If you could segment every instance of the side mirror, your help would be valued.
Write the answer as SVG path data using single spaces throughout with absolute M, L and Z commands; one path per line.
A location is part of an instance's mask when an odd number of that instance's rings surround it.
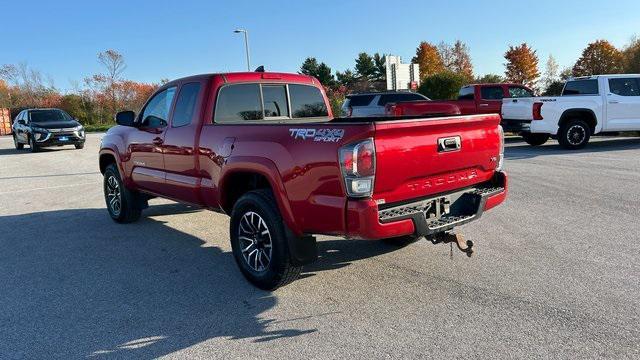
M 133 127 L 135 126 L 135 113 L 132 111 L 122 111 L 117 113 L 115 119 L 117 124 L 119 125 Z
M 24 125 L 26 125 L 26 121 L 23 119 L 19 119 L 21 120 L 17 120 L 17 124 Z

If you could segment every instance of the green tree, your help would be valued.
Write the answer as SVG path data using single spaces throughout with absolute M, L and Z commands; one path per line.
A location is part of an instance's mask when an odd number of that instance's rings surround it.
M 375 64 L 372 57 L 366 53 L 363 52 L 358 55 L 358 57 L 355 62 L 355 66 L 356 74 L 360 77 L 365 78 L 370 80 L 375 78 L 376 69 Z
M 455 99 L 457 96 L 460 88 L 468 83 L 468 78 L 463 74 L 457 73 L 450 71 L 445 71 L 427 77 L 423 80 L 418 90 L 422 94 L 432 99 L 443 99 L 441 100 Z
M 613 46 L 612 44 L 605 40 L 598 40 L 589 44 L 583 51 L 581 56 L 577 61 L 573 68 L 573 76 L 585 76 L 603 74 L 609 74 L 620 73 L 624 71 L 624 58 L 622 52 Z
M 552 82 L 548 85 L 543 93 L 543 96 L 560 96 L 562 92 L 565 83 L 566 82 L 561 80 L 557 80 Z
M 356 77 L 354 73 L 349 69 L 348 69 L 343 72 L 342 73 L 338 71 L 336 73 L 336 77 L 339 84 L 344 86 L 348 88 L 351 87 L 356 80 Z
M 318 63 L 317 59 L 312 57 L 307 57 L 303 63 L 300 69 L 300 73 L 310 76 L 312 76 L 319 80 L 322 85 L 329 86 L 333 86 L 335 83 L 335 79 L 332 73 L 331 68 L 324 63 Z
M 416 54 L 411 61 L 419 65 L 420 77 L 422 79 L 434 74 L 441 72 L 445 69 L 442 58 L 436 46 L 424 41 L 419 44 L 416 50 Z
M 474 82 L 479 84 L 483 84 L 500 83 L 504 82 L 504 78 L 502 76 L 495 74 L 486 74 L 483 76 L 475 79 Z
M 385 81 L 386 79 L 386 72 L 385 59 L 384 55 L 378 54 L 380 53 L 375 53 L 373 56 L 374 68 L 375 68 L 374 75 L 374 80 L 379 81 Z

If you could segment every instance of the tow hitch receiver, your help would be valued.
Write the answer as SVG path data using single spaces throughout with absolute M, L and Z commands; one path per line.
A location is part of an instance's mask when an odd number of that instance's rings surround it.
M 459 234 L 455 234 L 446 232 L 447 233 L 436 234 L 431 240 L 432 244 L 445 243 L 443 244 L 452 243 L 456 243 L 459 250 L 463 252 L 470 258 L 474 252 L 473 247 L 474 243 L 470 240 L 465 240 L 463 235 Z

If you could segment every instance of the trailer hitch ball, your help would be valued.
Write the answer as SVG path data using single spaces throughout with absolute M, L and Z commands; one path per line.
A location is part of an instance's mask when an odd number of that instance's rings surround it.
M 433 238 L 431 240 L 433 244 L 444 243 L 444 244 L 451 243 L 455 243 L 460 251 L 464 252 L 470 258 L 474 252 L 473 248 L 474 244 L 471 240 L 465 240 L 463 235 L 459 234 L 447 233 L 443 233 L 437 235 Z

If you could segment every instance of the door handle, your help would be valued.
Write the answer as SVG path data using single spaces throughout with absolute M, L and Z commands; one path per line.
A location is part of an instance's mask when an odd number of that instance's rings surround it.
M 479 104 L 480 107 L 487 107 L 490 105 L 488 104 Z
M 157 137 L 152 140 L 153 144 L 158 145 L 162 145 L 163 143 L 163 139 L 159 137 Z
M 609 103 L 610 104 L 619 104 L 619 101 L 614 100 L 610 100 Z

